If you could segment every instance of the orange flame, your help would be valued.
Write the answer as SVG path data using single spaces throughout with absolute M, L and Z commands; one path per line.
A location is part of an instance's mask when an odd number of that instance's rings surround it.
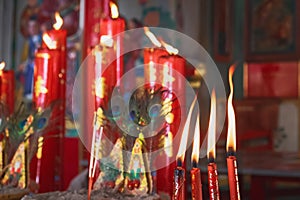
M 3 60 L 0 64 L 0 70 L 2 71 L 5 67 L 5 62 Z
M 55 12 L 55 18 L 56 22 L 53 26 L 53 27 L 55 30 L 59 30 L 62 26 L 63 24 L 63 20 L 60 15 L 59 12 Z
M 199 123 L 200 123 L 199 113 L 198 112 L 195 128 L 193 144 L 192 157 L 192 163 L 193 161 L 197 163 L 198 163 L 200 150 L 199 151 L 200 145 L 200 127 Z
M 215 90 L 213 89 L 211 97 L 211 105 L 210 114 L 208 130 L 208 138 L 207 155 L 208 159 L 212 158 L 215 159 L 216 155 L 215 151 L 216 131 L 216 97 Z
M 161 40 L 161 42 L 163 46 L 169 54 L 177 55 L 179 53 L 178 49 L 177 49 Z
M 115 19 L 119 17 L 119 13 L 118 8 L 116 4 L 112 2 L 110 2 L 111 16 L 114 20 Z
M 56 41 L 52 40 L 50 36 L 46 33 L 44 33 L 43 36 L 43 38 L 42 38 L 44 42 L 49 49 L 55 49 L 57 46 Z
M 144 31 L 146 35 L 151 41 L 155 46 L 159 47 L 163 46 L 162 45 L 156 37 L 149 29 L 148 27 L 144 27 Z
M 228 153 L 231 147 L 233 151 L 236 151 L 236 125 L 235 112 L 233 106 L 233 83 L 232 79 L 235 68 L 235 65 L 234 65 L 230 67 L 229 72 L 229 79 L 230 93 L 228 99 L 227 105 L 228 113 L 228 120 L 227 139 L 227 143 L 226 147 Z
M 187 143 L 189 132 L 189 128 L 191 120 L 192 112 L 193 109 L 197 98 L 197 96 L 196 95 L 192 103 L 186 120 L 183 130 L 180 144 L 179 149 L 177 155 L 177 159 L 181 159 L 179 160 L 184 161 L 184 159 Z

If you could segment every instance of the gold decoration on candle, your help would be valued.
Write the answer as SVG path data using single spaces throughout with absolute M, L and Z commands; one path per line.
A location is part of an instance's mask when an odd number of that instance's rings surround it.
M 105 92 L 106 86 L 107 88 L 105 81 L 107 80 L 103 77 L 99 77 L 101 78 L 97 78 L 95 84 L 96 85 L 95 88 L 95 95 L 100 98 L 104 98 L 105 96 Z
M 41 76 L 38 76 L 37 79 L 35 86 L 35 96 L 37 97 L 41 94 L 45 94 L 49 91 L 48 90 L 45 85 L 46 83 L 42 78 Z
M 96 118 L 94 119 L 96 119 L 95 123 L 96 129 L 97 130 L 101 129 L 100 128 L 103 124 L 103 120 L 105 117 L 103 111 L 103 110 L 100 106 L 97 110 L 96 114 L 95 112 Z
M 47 33 L 44 33 L 42 37 L 43 40 L 46 45 L 49 49 L 56 49 L 57 47 L 57 41 L 53 40 L 52 39 Z
M 42 150 L 43 142 L 44 138 L 43 137 L 39 137 L 38 142 L 38 150 L 36 156 L 37 154 L 37 159 L 41 159 L 42 157 Z

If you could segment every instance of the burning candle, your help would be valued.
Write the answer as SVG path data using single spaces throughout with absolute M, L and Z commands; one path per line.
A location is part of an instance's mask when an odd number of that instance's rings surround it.
M 193 109 L 197 98 L 195 97 L 190 108 L 183 130 L 179 148 L 176 159 L 177 161 L 177 165 L 174 171 L 174 178 L 173 191 L 173 195 L 172 199 L 175 200 L 184 200 L 185 198 L 185 171 L 183 167 L 184 158 L 186 149 L 189 132 L 189 130 L 191 119 Z
M 228 99 L 227 106 L 228 112 L 228 120 L 227 141 L 227 146 L 226 144 L 227 152 L 227 157 L 228 177 L 230 193 L 230 199 L 233 200 L 239 200 L 240 198 L 239 186 L 237 168 L 237 163 L 235 155 L 236 151 L 236 127 L 235 114 L 232 101 L 233 101 L 233 85 L 232 78 L 235 68 L 235 66 L 231 66 L 229 70 L 229 79 L 230 93 Z
M 194 140 L 192 154 L 192 168 L 191 173 L 192 199 L 195 200 L 202 200 L 202 192 L 201 175 L 200 170 L 197 165 L 198 165 L 199 156 L 200 140 L 200 128 L 199 126 L 200 122 L 199 117 L 199 113 L 198 113 L 196 122 L 194 136 Z
M 58 12 L 56 12 L 55 15 L 56 22 L 53 26 L 53 29 L 47 31 L 43 34 L 42 47 L 43 48 L 51 50 L 49 53 L 52 58 L 53 61 L 51 70 L 54 75 L 53 77 L 52 86 L 56 89 L 51 90 L 51 94 L 52 98 L 57 99 L 62 99 L 64 102 L 65 96 L 65 92 L 66 88 L 65 84 L 66 80 L 66 64 L 67 66 L 66 59 L 67 58 L 66 51 L 66 38 L 67 34 L 66 30 L 62 29 L 61 28 L 63 24 L 63 20 L 60 16 Z M 64 112 L 65 110 L 65 103 L 63 103 L 61 111 Z M 59 53 L 56 52 L 58 51 Z
M 147 48 L 145 48 L 144 53 L 144 59 L 145 69 L 144 73 L 145 77 L 145 81 L 146 83 L 148 82 L 150 83 L 150 87 L 153 88 L 158 77 L 158 73 L 156 69 L 156 65 L 158 65 L 159 58 L 162 56 L 167 56 L 168 54 L 168 52 L 164 49 L 161 48 L 162 46 L 161 42 L 157 39 L 155 35 L 150 31 L 148 27 L 144 27 L 144 30 L 145 34 L 150 40 L 155 47 Z
M 215 90 L 212 91 L 211 100 L 211 108 L 209 121 L 208 132 L 208 144 L 207 148 L 208 166 L 208 182 L 209 196 L 210 200 L 220 199 L 219 198 L 219 190 L 218 181 L 217 166 L 215 162 L 216 155 L 215 151 L 216 131 L 216 99 Z
M 114 69 L 108 69 L 104 73 L 107 78 L 107 84 L 109 87 L 113 87 L 116 83 L 116 86 L 120 86 L 120 80 L 123 74 L 123 56 L 121 56 L 123 45 L 123 41 L 122 37 L 119 35 L 114 38 L 113 43 L 110 48 L 104 48 L 103 51 L 103 58 L 104 56 L 103 62 L 106 62 L 106 60 L 110 60 L 113 61 L 109 58 L 115 58 L 115 62 L 114 60 L 109 66 L 113 68 Z M 119 17 L 119 13 L 118 8 L 116 4 L 112 2 L 109 2 L 110 10 L 110 16 L 106 16 L 100 20 L 100 43 L 108 39 L 112 38 L 116 35 L 124 31 L 125 31 L 125 20 Z M 105 64 L 107 63 L 102 63 Z
M 2 102 L 8 107 L 9 113 L 13 113 L 14 109 L 14 89 L 15 85 L 14 76 L 14 71 L 12 70 L 4 70 L 5 66 L 5 62 L 4 61 L 0 63 L 0 97 Z

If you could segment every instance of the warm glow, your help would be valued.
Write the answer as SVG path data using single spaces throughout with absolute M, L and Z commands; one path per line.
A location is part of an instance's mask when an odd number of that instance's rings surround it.
M 168 44 L 163 41 L 161 41 L 161 42 L 163 46 L 169 54 L 177 55 L 179 53 L 178 49 L 177 49 L 172 46 Z
M 56 22 L 53 26 L 53 27 L 55 30 L 59 30 L 62 26 L 63 24 L 63 20 L 60 15 L 59 12 L 55 12 L 55 18 Z
M 100 43 L 102 46 L 109 47 L 113 47 L 114 42 L 112 36 L 108 35 L 102 35 L 100 38 Z
M 232 79 L 235 68 L 234 64 L 233 66 L 230 67 L 229 72 L 229 79 L 230 93 L 228 99 L 227 106 L 228 112 L 228 120 L 227 139 L 227 146 L 226 144 L 227 151 L 228 153 L 229 148 L 232 148 L 233 151 L 236 151 L 236 123 L 235 114 L 233 106 L 233 83 Z
M 199 123 L 200 123 L 199 113 L 198 112 L 195 128 L 193 144 L 192 157 L 192 162 L 194 162 L 198 163 L 200 150 L 200 127 Z
M 162 45 L 152 32 L 150 31 L 148 27 L 144 27 L 144 31 L 146 35 L 151 41 L 155 46 L 159 47 L 163 46 Z
M 195 97 L 190 107 L 190 109 L 184 126 L 180 143 L 179 149 L 177 155 L 177 159 L 180 159 L 183 163 L 185 154 L 187 143 L 189 132 L 190 123 L 191 121 L 192 111 L 194 107 L 195 103 L 197 99 L 196 97 Z
M 5 67 L 5 62 L 3 60 L 0 64 L 0 70 L 3 70 Z
M 57 41 L 52 40 L 50 36 L 46 33 L 44 33 L 43 36 L 43 40 L 46 45 L 49 49 L 55 49 L 57 47 L 56 42 Z
M 118 8 L 116 4 L 112 2 L 110 2 L 111 16 L 114 20 L 115 19 L 119 17 L 119 13 Z
M 211 97 L 211 105 L 210 114 L 208 130 L 208 138 L 207 155 L 208 159 L 211 158 L 215 159 L 216 157 L 215 149 L 216 135 L 216 99 L 215 90 L 213 89 Z

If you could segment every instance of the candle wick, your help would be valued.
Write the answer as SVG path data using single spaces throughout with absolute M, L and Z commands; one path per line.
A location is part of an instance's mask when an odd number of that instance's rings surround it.
M 194 168 L 198 168 L 198 163 L 195 161 L 192 162 L 192 167 Z
M 182 163 L 181 159 L 178 159 L 177 161 L 177 165 L 178 167 L 182 167 Z
M 216 160 L 212 157 L 209 157 L 208 159 L 208 163 L 214 163 L 215 161 Z
M 226 154 L 227 154 L 227 157 L 232 156 L 236 156 L 236 152 L 231 148 L 229 148 L 229 149 Z

